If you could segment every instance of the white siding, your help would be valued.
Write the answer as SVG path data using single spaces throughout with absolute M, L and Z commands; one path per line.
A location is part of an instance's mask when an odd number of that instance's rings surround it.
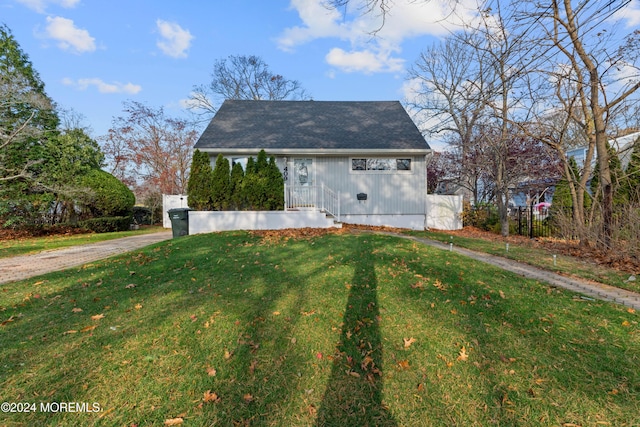
M 351 168 L 351 157 L 329 157 L 313 156 L 314 178 L 314 184 L 319 186 L 323 184 L 336 192 L 340 192 L 341 214 L 350 215 L 426 215 L 426 166 L 424 156 L 391 155 L 386 157 L 412 158 L 411 172 L 384 172 L 352 173 Z M 288 176 L 292 180 L 293 158 L 302 158 L 311 156 L 293 156 L 287 156 Z M 285 163 L 284 157 L 278 155 L 276 162 L 281 171 L 284 171 Z M 357 201 L 357 193 L 367 193 L 367 201 Z M 226 155 L 230 162 L 234 158 L 247 156 Z M 215 164 L 215 157 L 210 153 L 212 166 Z
M 412 173 L 401 172 L 383 173 L 351 173 L 351 157 L 314 157 L 315 185 L 323 184 L 336 192 L 340 191 L 341 214 L 366 215 L 372 214 L 381 215 L 424 215 L 426 211 L 426 173 L 425 160 L 423 156 L 400 156 L 404 158 L 412 158 Z M 357 193 L 367 193 L 367 201 L 357 201 Z M 290 171 L 293 157 L 288 159 Z M 283 161 L 279 158 L 278 164 L 282 169 Z

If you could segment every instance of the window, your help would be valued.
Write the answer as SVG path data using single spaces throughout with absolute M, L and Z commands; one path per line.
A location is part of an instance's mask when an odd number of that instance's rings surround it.
M 232 168 L 234 164 L 239 163 L 242 167 L 244 172 L 245 170 L 246 172 L 247 161 L 248 163 L 248 157 L 243 157 L 237 158 L 239 157 L 233 157 L 231 160 L 231 166 Z
M 351 158 L 351 171 L 376 173 L 377 172 L 385 173 L 402 172 L 411 172 L 412 159 L 408 158 Z

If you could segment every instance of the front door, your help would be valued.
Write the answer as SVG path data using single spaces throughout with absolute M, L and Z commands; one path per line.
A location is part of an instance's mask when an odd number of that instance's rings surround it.
M 311 158 L 293 158 L 293 195 L 294 199 L 293 203 L 295 207 L 307 207 L 311 208 L 315 207 L 316 194 L 315 185 L 315 173 L 313 159 Z

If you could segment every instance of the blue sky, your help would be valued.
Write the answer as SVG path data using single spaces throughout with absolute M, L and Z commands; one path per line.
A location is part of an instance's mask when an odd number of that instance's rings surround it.
M 452 23 L 443 24 L 442 18 L 448 13 L 447 1 L 395 0 L 394 7 L 382 30 L 373 38 L 369 33 L 381 25 L 376 16 L 355 10 L 345 15 L 322 6 L 323 0 L 171 0 L 0 0 L 0 21 L 9 27 L 45 83 L 48 95 L 61 106 L 82 113 L 95 138 L 106 133 L 114 116 L 122 114 L 122 101 L 135 100 L 153 107 L 163 107 L 170 115 L 181 116 L 193 85 L 208 83 L 214 61 L 232 55 L 259 55 L 274 72 L 298 81 L 315 100 L 404 100 L 409 93 L 405 70 L 414 63 L 421 51 L 453 28 Z M 456 11 L 463 15 L 472 13 L 472 0 L 460 0 L 462 7 Z M 633 21 L 640 23 L 640 0 L 632 0 Z
M 259 55 L 274 72 L 299 81 L 315 100 L 404 100 L 406 70 L 417 58 L 421 50 L 447 31 L 433 19 L 446 13 L 438 4 L 399 0 L 393 16 L 375 38 L 368 33 L 380 24 L 374 15 L 349 14 L 345 17 L 322 6 L 322 0 L 267 0 L 200 1 L 124 0 L 94 1 L 84 0 L 0 0 L 0 21 L 9 27 L 45 83 L 48 95 L 62 107 L 72 109 L 84 116 L 95 137 L 105 134 L 114 116 L 121 114 L 123 100 L 136 100 L 154 107 L 163 106 L 170 115 L 182 115 L 184 104 L 193 86 L 209 82 L 214 61 L 232 55 Z

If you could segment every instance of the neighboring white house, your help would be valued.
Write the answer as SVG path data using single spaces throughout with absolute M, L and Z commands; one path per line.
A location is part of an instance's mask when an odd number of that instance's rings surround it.
M 346 223 L 381 225 L 418 229 L 427 228 L 426 156 L 432 151 L 423 136 L 400 103 L 396 101 L 366 102 L 314 101 L 271 101 L 227 100 L 222 105 L 195 145 L 196 149 L 209 154 L 212 166 L 220 153 L 233 163 L 240 162 L 244 166 L 248 157 L 255 157 L 262 148 L 270 156 L 274 156 L 285 179 L 286 192 L 285 201 L 287 210 L 324 210 Z

